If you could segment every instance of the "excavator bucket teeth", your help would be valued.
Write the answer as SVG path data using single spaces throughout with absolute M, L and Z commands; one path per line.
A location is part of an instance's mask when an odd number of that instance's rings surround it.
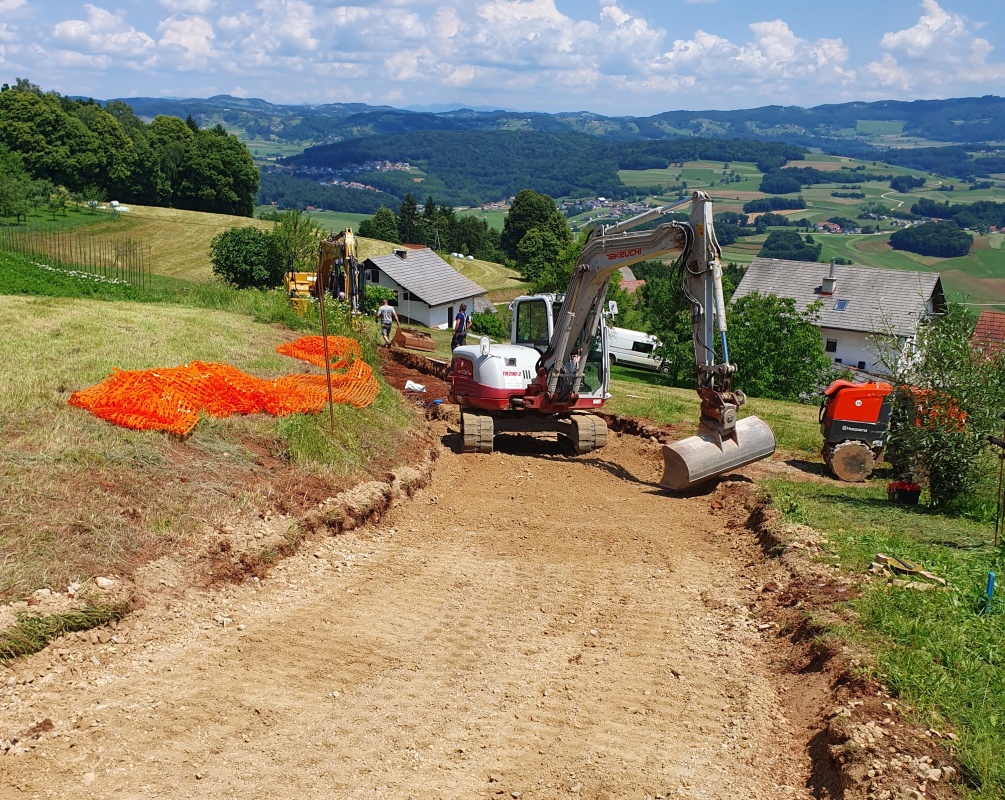
M 664 473 L 659 485 L 675 491 L 681 491 L 719 476 L 728 471 L 771 456 L 775 449 L 775 438 L 769 426 L 757 417 L 751 416 L 740 420 L 736 423 L 734 436 L 720 440 L 716 435 L 702 428 L 696 435 L 663 447 Z

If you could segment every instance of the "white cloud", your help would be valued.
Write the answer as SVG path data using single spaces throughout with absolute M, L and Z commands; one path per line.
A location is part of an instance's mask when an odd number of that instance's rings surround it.
M 26 5 L 26 0 L 0 0 L 0 13 L 8 13 L 13 11 Z
M 880 45 L 889 51 L 900 51 L 911 58 L 922 57 L 934 47 L 943 46 L 947 43 L 957 41 L 967 36 L 967 26 L 963 17 L 945 12 L 935 0 L 922 0 L 923 13 L 917 24 L 905 30 L 884 34 Z
M 751 41 L 739 44 L 699 29 L 692 38 L 675 40 L 671 48 L 657 59 L 656 64 L 670 91 L 704 85 L 727 86 L 730 95 L 753 94 L 755 89 L 762 96 L 759 101 L 782 101 L 795 95 L 798 87 L 826 80 L 835 86 L 851 83 L 855 75 L 845 67 L 849 57 L 848 50 L 841 39 L 822 39 L 811 41 L 798 37 L 784 20 L 777 19 L 752 23 L 748 26 L 752 34 Z M 709 107 L 724 107 L 724 100 L 709 95 Z
M 87 20 L 67 20 L 57 23 L 52 30 L 52 39 L 59 44 L 66 45 L 68 49 L 94 54 L 98 53 L 123 57 L 138 56 L 150 50 L 155 45 L 151 37 L 127 24 L 122 11 L 113 13 L 90 4 L 84 4 L 88 14 Z
M 985 85 L 1005 78 L 1005 63 L 990 61 L 994 48 L 987 40 L 977 35 L 980 25 L 961 15 L 948 12 L 935 0 L 921 0 L 922 14 L 916 24 L 903 30 L 885 33 L 880 42 L 885 52 L 880 59 L 867 65 L 864 71 L 873 78 L 880 89 L 896 89 L 903 92 L 922 93 L 926 96 L 937 96 L 947 91 L 960 91 L 969 84 Z
M 161 21 L 157 28 L 161 36 L 157 44 L 166 63 L 177 69 L 196 69 L 204 67 L 214 54 L 213 46 L 214 32 L 212 25 L 203 17 L 171 17 Z
M 9 30 L 6 23 L 0 23 L 0 42 L 14 42 L 18 39 L 16 32 L 12 29 Z
M 172 15 L 183 14 L 189 14 L 206 15 L 213 11 L 216 5 L 215 0 L 158 0 L 159 4 L 167 9 Z

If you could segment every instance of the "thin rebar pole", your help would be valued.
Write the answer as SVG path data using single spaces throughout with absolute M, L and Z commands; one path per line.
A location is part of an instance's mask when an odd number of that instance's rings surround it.
M 1002 446 L 999 453 L 999 478 L 997 495 L 996 500 L 996 508 L 994 542 L 994 546 L 998 547 L 999 536 L 1005 523 L 1005 504 L 1003 504 L 1003 477 L 1005 477 L 1005 446 Z M 1005 430 L 1004 428 L 1001 443 L 1005 445 Z M 1005 420 L 1005 413 L 1001 416 Z
M 329 348 L 326 317 L 325 300 L 325 286 L 318 286 L 317 275 L 316 271 L 315 288 L 318 294 L 323 343 L 323 347 L 325 358 L 325 367 L 331 435 L 333 442 L 335 437 L 334 422 L 333 394 L 331 378 Z M 322 255 L 319 251 L 319 264 L 322 257 Z

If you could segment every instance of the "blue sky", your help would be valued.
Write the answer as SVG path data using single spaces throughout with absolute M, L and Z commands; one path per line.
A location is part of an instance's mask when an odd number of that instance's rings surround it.
M 737 109 L 769 104 L 800 105 L 888 99 L 906 100 L 1001 94 L 1005 85 L 1005 16 L 998 0 L 845 0 L 833 3 L 781 0 L 366 0 L 352 6 L 329 0 L 122 0 L 81 3 L 64 0 L 0 0 L 0 83 L 23 77 L 47 90 L 102 99 L 136 96 L 206 97 L 217 94 L 257 97 L 276 103 L 364 102 L 402 107 L 449 103 L 550 112 L 585 110 L 607 115 L 647 115 L 678 109 Z

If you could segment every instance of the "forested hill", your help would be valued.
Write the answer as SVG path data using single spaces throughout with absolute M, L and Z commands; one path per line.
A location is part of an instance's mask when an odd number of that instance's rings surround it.
M 92 100 L 79 100 L 44 91 L 21 78 L 14 87 L 0 86 L 0 153 L 4 166 L 0 179 L 0 195 L 4 215 L 13 215 L 12 208 L 21 208 L 31 195 L 50 197 L 57 187 L 83 200 L 110 200 L 251 217 L 260 176 L 245 145 L 219 125 L 202 130 L 194 120 L 161 115 L 146 124 L 123 102 L 110 102 L 103 106 Z
M 363 138 L 310 148 L 301 155 L 284 160 L 299 169 L 337 170 L 375 160 L 421 164 L 425 175 L 422 192 L 454 205 L 473 205 L 512 196 L 525 187 L 555 197 L 600 194 L 614 196 L 624 188 L 617 174 L 617 160 L 610 145 L 596 138 L 581 134 L 554 135 L 530 131 L 498 132 L 450 132 L 436 131 Z M 415 185 L 413 175 L 401 170 L 367 174 L 367 181 L 378 188 L 402 197 Z
M 533 112 L 456 110 L 439 112 L 413 111 L 355 103 L 289 106 L 272 104 L 262 100 L 221 96 L 203 99 L 124 98 L 138 115 L 150 118 L 157 115 L 191 116 L 204 127 L 221 122 L 229 128 L 243 130 L 249 138 L 319 144 L 363 137 L 434 130 L 451 131 L 483 131 L 522 130 L 552 133 L 584 133 L 609 141 L 639 141 L 687 136 L 767 139 L 829 149 L 883 147 L 895 139 L 913 139 L 915 144 L 927 142 L 971 145 L 997 141 L 1005 127 L 1005 98 L 991 96 L 937 100 L 858 102 L 804 108 L 795 106 L 769 106 L 740 110 L 668 111 L 648 117 L 608 117 L 588 112 Z
M 614 143 L 580 133 L 547 133 L 531 131 L 431 131 L 389 136 L 376 136 L 309 148 L 303 154 L 283 160 L 300 172 L 337 173 L 350 167 L 376 161 L 404 162 L 422 169 L 422 193 L 453 205 L 475 205 L 516 195 L 520 190 L 529 188 L 552 197 L 600 195 L 616 199 L 639 193 L 639 187 L 627 188 L 618 176 L 618 169 L 663 168 L 669 163 L 697 160 L 768 162 L 776 166 L 805 157 L 801 147 L 779 143 L 744 140 L 679 139 L 650 142 Z M 366 182 L 398 198 L 415 191 L 415 173 L 410 171 L 368 172 Z

